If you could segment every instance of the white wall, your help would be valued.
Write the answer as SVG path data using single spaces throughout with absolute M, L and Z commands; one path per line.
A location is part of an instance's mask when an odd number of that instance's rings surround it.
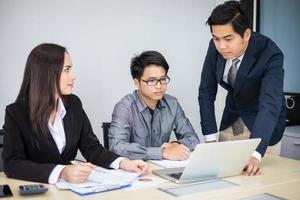
M 26 59 L 32 48 L 41 43 L 46 42 L 57 43 L 67 47 L 73 60 L 74 68 L 77 78 L 74 91 L 81 99 L 97 136 L 102 140 L 102 132 L 100 124 L 103 121 L 110 121 L 113 108 L 116 102 L 126 94 L 131 93 L 134 88 L 129 70 L 129 64 L 132 56 L 145 50 L 156 50 L 161 52 L 166 58 L 169 63 L 171 81 L 167 92 L 177 97 L 183 108 L 194 126 L 196 131 L 200 136 L 199 110 L 197 97 L 201 71 L 210 36 L 209 27 L 205 25 L 205 21 L 216 4 L 216 1 L 194 0 L 126 0 L 91 0 L 87 1 L 75 0 L 54 0 L 50 1 L 32 0 L 21 1 L 13 0 L 0 0 L 0 70 L 0 127 L 4 122 L 5 106 L 15 100 L 21 83 Z M 222 103 L 216 108 L 219 113 Z

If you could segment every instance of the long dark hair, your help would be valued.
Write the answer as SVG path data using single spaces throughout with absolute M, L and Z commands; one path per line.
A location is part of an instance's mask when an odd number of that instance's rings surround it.
M 55 44 L 44 43 L 39 45 L 32 50 L 27 59 L 22 84 L 19 93 L 17 97 L 16 102 L 26 102 L 28 105 L 30 117 L 32 128 L 35 133 L 44 135 L 48 134 L 48 123 L 51 113 L 55 109 L 56 103 L 55 94 L 57 93 L 61 96 L 60 88 L 59 86 L 60 78 L 64 62 L 64 55 L 66 51 L 66 48 Z

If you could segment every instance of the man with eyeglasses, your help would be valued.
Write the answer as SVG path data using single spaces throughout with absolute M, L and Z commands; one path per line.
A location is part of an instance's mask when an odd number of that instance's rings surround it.
M 113 112 L 111 125 L 109 131 L 109 149 L 114 152 L 122 156 L 129 158 L 142 159 L 146 160 L 153 159 L 158 160 L 162 159 L 175 160 L 184 160 L 188 158 L 190 153 L 199 142 L 198 137 L 193 128 L 190 122 L 186 117 L 176 98 L 169 95 L 165 94 L 166 89 L 170 79 L 167 74 L 169 66 L 166 60 L 159 52 L 153 51 L 146 51 L 132 59 L 130 68 L 132 77 L 137 88 L 134 92 L 123 97 L 116 105 Z M 168 142 L 172 131 L 176 134 L 177 141 Z

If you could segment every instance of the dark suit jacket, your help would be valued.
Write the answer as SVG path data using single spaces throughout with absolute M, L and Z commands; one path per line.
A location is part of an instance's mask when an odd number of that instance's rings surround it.
M 67 164 L 76 157 L 78 148 L 86 159 L 86 160 L 100 166 L 107 167 L 119 156 L 105 149 L 99 142 L 97 138 L 94 134 L 88 118 L 83 109 L 80 99 L 74 95 L 64 96 L 63 100 L 66 110 L 66 114 L 63 120 L 66 138 L 66 145 L 64 150 L 61 155 L 58 150 L 55 142 L 50 132 L 47 136 L 38 135 L 33 133 L 29 119 L 29 114 L 28 107 L 25 102 L 19 102 L 9 105 L 6 109 L 4 129 L 5 133 L 4 140 L 3 158 L 4 162 L 4 171 L 8 177 L 47 183 L 49 176 L 56 164 Z
M 281 140 L 285 127 L 285 104 L 283 92 L 283 79 L 284 75 L 283 64 L 283 54 L 273 41 L 262 35 L 253 32 L 244 56 L 237 73 L 234 88 L 230 87 L 227 83 L 222 80 L 226 61 L 218 52 L 212 40 L 211 39 L 203 67 L 198 100 L 199 100 L 202 132 L 206 135 L 218 132 L 214 112 L 214 103 L 217 91 L 218 83 L 228 91 L 226 99 L 226 103 L 221 121 L 220 130 L 223 130 L 232 125 L 235 120 L 240 116 L 248 128 L 251 132 L 250 138 L 261 138 L 262 140 L 257 150 L 263 157 L 268 145 L 273 145 Z

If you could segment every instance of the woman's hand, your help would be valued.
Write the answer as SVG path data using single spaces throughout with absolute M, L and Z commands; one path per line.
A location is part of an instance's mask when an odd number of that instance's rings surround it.
M 59 178 L 63 179 L 71 183 L 81 183 L 85 181 L 91 172 L 95 167 L 96 166 L 90 163 L 82 163 L 80 164 L 72 165 L 68 165 L 64 168 L 60 174 Z

